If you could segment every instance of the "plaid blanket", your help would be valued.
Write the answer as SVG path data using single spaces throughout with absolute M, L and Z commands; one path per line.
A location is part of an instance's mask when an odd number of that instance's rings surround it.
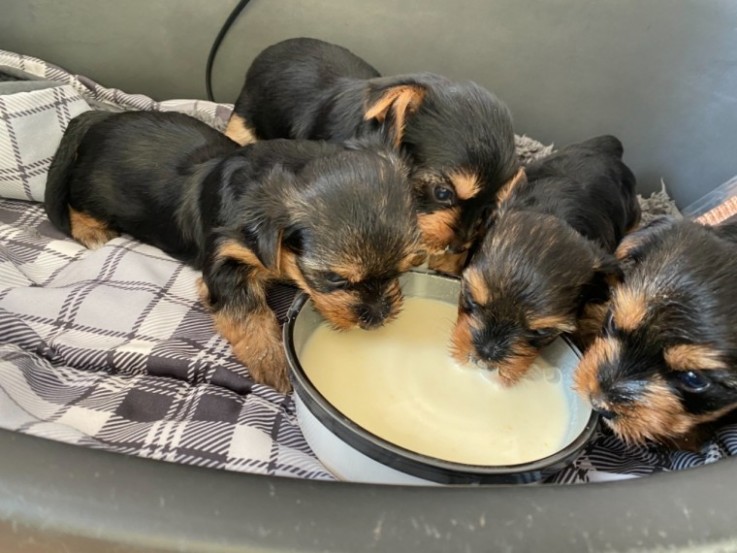
M 105 109 L 173 109 L 186 112 L 222 130 L 232 107 L 205 102 L 180 100 L 163 102 L 106 88 L 37 59 L 0 51 L 0 75 L 21 71 L 25 84 L 0 82 L 0 270 L 0 427 L 43 437 L 138 456 L 223 469 L 315 479 L 332 479 L 307 447 L 296 421 L 292 399 L 251 381 L 247 370 L 233 358 L 227 343 L 215 333 L 209 317 L 196 300 L 195 283 L 197 273 L 154 248 L 123 236 L 92 252 L 54 230 L 41 207 L 46 171 L 68 119 L 92 106 Z M 603 431 L 571 466 L 551 477 L 548 481 L 569 483 L 630 477 L 700 465 L 737 453 L 737 426 L 723 428 L 700 453 L 673 451 L 654 446 L 631 448 Z M 282 319 L 295 291 L 288 287 L 277 287 L 269 293 L 269 302 Z M 518 137 L 518 149 L 523 159 L 534 159 L 552 149 L 525 137 Z

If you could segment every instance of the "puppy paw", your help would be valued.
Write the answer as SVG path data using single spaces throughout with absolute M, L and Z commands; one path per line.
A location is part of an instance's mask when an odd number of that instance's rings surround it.
M 233 316 L 224 311 L 213 313 L 215 326 L 219 333 L 230 342 L 235 357 L 247 367 L 251 376 L 256 383 L 270 386 L 283 393 L 289 392 L 291 388 L 288 376 L 286 355 L 282 344 L 279 325 L 273 313 L 267 309 L 247 313 L 244 317 Z
M 286 356 L 281 341 L 277 339 L 272 343 L 265 344 L 263 340 L 259 340 L 258 346 L 246 339 L 233 347 L 235 356 L 247 367 L 254 382 L 272 387 L 279 392 L 286 394 L 292 390 L 288 375 Z

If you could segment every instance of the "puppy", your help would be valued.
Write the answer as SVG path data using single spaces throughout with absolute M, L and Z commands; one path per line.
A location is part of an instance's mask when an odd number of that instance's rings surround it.
M 526 168 L 528 179 L 500 192 L 501 203 L 491 227 L 462 274 L 462 288 L 458 319 L 452 337 L 452 352 L 459 362 L 474 362 L 488 368 L 497 368 L 501 380 L 507 384 L 514 384 L 526 373 L 539 350 L 563 333 L 574 333 L 579 330 L 591 304 L 601 306 L 608 296 L 608 282 L 619 274 L 618 264 L 611 254 L 627 230 L 638 223 L 640 212 L 635 193 L 635 177 L 622 161 L 622 144 L 613 136 L 602 136 L 563 148 L 553 155 Z
M 519 173 L 520 167 L 515 151 L 512 119 L 508 108 L 490 92 L 472 82 L 455 82 L 429 72 L 382 78 L 373 67 L 344 48 L 315 39 L 298 38 L 284 41 L 270 47 L 257 56 L 247 73 L 243 89 L 235 104 L 226 134 L 239 143 L 275 138 L 323 139 L 340 142 L 355 136 L 378 133 L 409 157 L 412 167 L 410 176 L 417 202 L 419 223 L 426 246 L 432 254 L 431 267 L 458 273 L 470 245 L 477 235 L 482 216 L 494 207 L 497 191 Z
M 650 440 L 691 448 L 699 445 L 704 424 L 722 417 L 737 406 L 737 223 L 711 227 L 685 221 L 662 218 L 625 238 L 615 254 L 624 265 L 625 278 L 612 292 L 611 306 L 600 336 L 585 354 L 575 374 L 577 389 L 589 399 L 615 433 L 625 441 L 638 444 Z
M 51 166 L 45 198 L 46 211 L 55 225 L 88 247 L 96 247 L 122 232 L 154 245 L 203 272 L 201 298 L 212 313 L 216 329 L 231 343 L 235 356 L 247 366 L 254 380 L 284 391 L 290 389 L 276 315 L 267 307 L 265 290 L 270 281 L 289 281 L 310 295 L 316 307 L 335 328 L 376 328 L 397 314 L 403 301 L 397 277 L 422 260 L 412 192 L 407 179 L 407 167 L 397 155 L 380 145 L 356 144 L 350 147 L 322 142 L 278 140 L 257 143 L 243 148 L 201 122 L 182 114 L 149 112 L 110 114 L 88 112 L 72 120 Z

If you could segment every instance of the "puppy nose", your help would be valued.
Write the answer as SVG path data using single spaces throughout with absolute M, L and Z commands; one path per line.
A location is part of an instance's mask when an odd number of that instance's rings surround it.
M 382 324 L 391 311 L 391 306 L 389 302 L 382 298 L 382 299 L 372 302 L 362 304 L 358 307 L 357 312 L 359 321 L 362 327 L 367 328 L 371 328 Z
M 487 361 L 497 361 L 504 356 L 504 348 L 497 343 L 493 342 L 487 342 L 476 347 L 477 352 L 481 358 Z

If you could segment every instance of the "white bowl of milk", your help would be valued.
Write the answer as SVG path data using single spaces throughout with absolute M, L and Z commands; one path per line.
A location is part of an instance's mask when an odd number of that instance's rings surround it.
M 560 338 L 542 350 L 528 377 L 512 388 L 502 386 L 494 372 L 472 366 L 459 366 L 449 354 L 450 334 L 456 319 L 459 284 L 457 279 L 421 272 L 409 272 L 401 278 L 405 301 L 400 317 L 378 330 L 332 331 L 303 294 L 295 299 L 283 329 L 298 419 L 308 444 L 328 470 L 344 481 L 417 484 L 440 483 L 531 483 L 562 467 L 580 452 L 595 431 L 597 417 L 588 403 L 572 390 L 572 376 L 580 355 L 568 340 Z

